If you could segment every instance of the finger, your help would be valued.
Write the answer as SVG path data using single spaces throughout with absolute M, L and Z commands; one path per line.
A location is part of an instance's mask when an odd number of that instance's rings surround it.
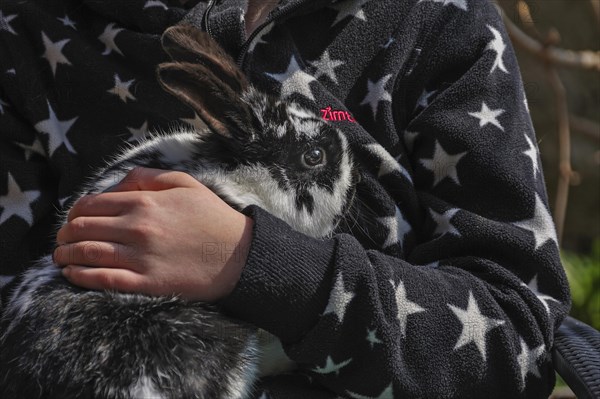
M 86 241 L 70 244 L 61 245 L 54 250 L 53 255 L 54 262 L 59 266 L 65 266 L 73 264 L 90 267 L 119 268 L 137 271 L 139 264 L 138 252 L 136 247 L 109 242 Z
M 69 243 L 83 241 L 101 241 L 125 243 L 127 240 L 131 241 L 127 230 L 129 226 L 125 225 L 125 221 L 118 217 L 92 216 L 93 217 L 83 216 L 79 216 L 74 219 L 69 221 L 61 227 L 57 233 L 57 243 Z
M 82 216 L 117 216 L 123 213 L 133 196 L 130 194 L 121 193 L 118 195 L 114 195 L 111 193 L 102 193 L 98 194 L 93 194 L 82 197 L 76 201 L 70 210 L 68 216 L 68 221 L 71 221 L 76 218 Z
M 142 276 L 132 271 L 125 269 L 99 268 L 91 268 L 78 265 L 70 265 L 62 269 L 62 274 L 69 282 L 80 287 L 93 290 L 107 290 L 123 292 L 139 292 L 143 284 L 143 280 Z
M 187 173 L 182 172 L 140 167 L 131 170 L 122 181 L 110 189 L 110 193 L 125 191 L 158 191 L 181 187 L 196 187 L 203 185 Z

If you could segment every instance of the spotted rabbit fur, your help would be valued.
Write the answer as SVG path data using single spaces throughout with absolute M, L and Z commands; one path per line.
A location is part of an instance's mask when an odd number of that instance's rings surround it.
M 197 398 L 246 398 L 257 378 L 262 347 L 255 327 L 222 315 L 214 305 L 184 301 L 177 297 L 151 297 L 142 295 L 83 290 L 67 283 L 48 255 L 22 275 L 4 308 L 0 328 L 0 398 L 78 398 L 119 399 L 147 397 L 168 399 Z M 345 136 L 313 113 L 260 92 L 251 86 L 236 65 L 208 35 L 187 26 L 177 26 L 166 31 L 162 39 L 163 47 L 173 60 L 158 66 L 158 80 L 166 90 L 191 107 L 207 123 L 204 129 L 183 128 L 166 134 L 157 134 L 127 149 L 94 176 L 80 196 L 109 190 L 116 176 L 124 176 L 138 165 L 186 172 L 210 188 L 234 208 L 241 210 L 250 205 L 257 205 L 288 223 L 296 230 L 314 237 L 325 237 L 333 233 L 352 201 L 358 175 Z

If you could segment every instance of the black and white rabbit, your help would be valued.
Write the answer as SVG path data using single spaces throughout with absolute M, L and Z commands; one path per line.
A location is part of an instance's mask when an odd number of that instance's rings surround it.
M 83 290 L 68 284 L 48 255 L 38 265 L 24 273 L 3 310 L 0 328 L 0 398 L 96 398 L 100 399 L 139 398 L 229 398 L 247 398 L 257 377 L 261 347 L 256 328 L 222 315 L 212 305 L 186 302 L 176 297 L 161 297 Z M 332 234 L 351 204 L 358 176 L 346 137 L 318 116 L 297 106 L 263 94 L 251 86 L 231 58 L 207 35 L 191 27 L 179 26 L 168 29 L 162 38 L 163 47 L 174 61 L 158 66 L 158 79 L 166 90 L 193 108 L 206 123 L 207 129 L 183 129 L 149 138 L 129 148 L 95 176 L 83 194 L 105 192 L 115 181 L 114 176 L 123 176 L 138 165 L 187 172 L 214 191 L 233 207 L 240 210 L 249 205 L 258 205 L 307 235 L 322 237 Z

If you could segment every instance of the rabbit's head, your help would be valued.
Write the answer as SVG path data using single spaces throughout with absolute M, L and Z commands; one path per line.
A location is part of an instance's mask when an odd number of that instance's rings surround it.
M 193 108 L 209 128 L 195 131 L 201 137 L 198 152 L 202 157 L 204 171 L 198 171 L 199 179 L 229 203 L 239 209 L 251 204 L 258 205 L 285 221 L 298 231 L 317 237 L 329 236 L 350 207 L 359 175 L 353 163 L 349 145 L 344 135 L 317 115 L 296 105 L 262 93 L 252 87 L 236 64 L 209 35 L 189 26 L 175 26 L 164 32 L 162 40 L 163 47 L 174 61 L 158 66 L 158 79 L 166 90 Z

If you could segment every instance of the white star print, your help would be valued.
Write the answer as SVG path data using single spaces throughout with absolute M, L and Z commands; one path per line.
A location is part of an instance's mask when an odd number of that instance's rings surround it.
M 491 26 L 487 25 L 488 29 L 491 31 L 495 38 L 487 44 L 486 50 L 491 50 L 496 52 L 496 57 L 493 65 L 491 69 L 490 74 L 494 72 L 497 68 L 506 73 L 510 73 L 509 72 L 506 67 L 502 58 L 507 46 L 504 41 L 500 32 Z
M 431 209 L 430 210 L 431 215 L 435 222 L 436 222 L 437 226 L 433 234 L 442 236 L 446 234 L 451 234 L 459 236 L 461 235 L 459 231 L 451 224 L 451 220 L 459 210 L 455 208 L 447 211 L 442 214 L 439 214 Z
M 9 104 L 5 102 L 0 98 L 0 115 L 3 115 L 4 113 L 4 106 L 8 106 Z
M 456 350 L 470 343 L 474 343 L 485 362 L 486 360 L 486 334 L 494 328 L 503 325 L 505 321 L 486 317 L 482 315 L 472 292 L 470 290 L 467 309 L 462 309 L 456 306 L 447 303 L 447 305 L 453 312 L 460 321 L 462 325 L 462 331 L 453 350 Z
M 384 342 L 377 338 L 376 332 L 377 334 L 377 329 L 372 330 L 368 329 L 367 330 L 367 335 L 366 340 L 369 342 L 371 349 L 377 344 L 381 344 Z
M 287 69 L 284 73 L 276 74 L 267 73 L 268 76 L 282 83 L 281 96 L 284 98 L 290 97 L 293 93 L 298 93 L 309 99 L 314 101 L 314 97 L 310 89 L 309 84 L 316 80 L 313 76 L 303 71 L 298 64 L 294 56 L 292 56 Z
M 521 352 L 517 357 L 517 361 L 519 365 L 520 369 L 521 379 L 521 390 L 525 390 L 525 381 L 528 374 L 532 374 L 540 379 L 541 377 L 537 364 L 538 359 L 543 355 L 545 351 L 545 347 L 543 344 L 533 349 L 530 349 L 524 340 L 520 337 Z
M 391 102 L 392 100 L 391 96 L 385 89 L 386 84 L 393 75 L 389 74 L 376 81 L 377 82 L 368 81 L 368 92 L 366 96 L 359 105 L 369 104 L 373 112 L 374 119 L 376 118 L 378 110 L 379 103 L 383 101 Z
M 68 151 L 74 154 L 77 154 L 67 137 L 67 133 L 78 118 L 78 117 L 68 120 L 61 121 L 57 117 L 49 102 L 48 103 L 48 111 L 49 115 L 48 119 L 38 122 L 34 127 L 38 132 L 48 134 L 49 139 L 48 144 L 49 152 L 49 156 L 52 157 L 54 153 L 60 146 L 64 144 Z
M 420 0 L 419 3 L 426 1 L 441 3 L 445 6 L 449 5 L 453 5 L 462 10 L 467 11 L 467 1 L 465 0 Z
M 6 74 L 16 75 L 16 70 L 13 68 L 9 69 L 6 72 Z
M 40 191 L 34 190 L 23 191 L 9 172 L 8 175 L 8 191 L 6 195 L 0 197 L 0 219 L 0 226 L 12 216 L 16 216 L 22 219 L 30 226 L 33 224 L 33 215 L 31 205 L 40 195 Z
M 54 76 L 56 75 L 57 64 L 61 64 L 72 65 L 70 61 L 66 58 L 62 52 L 64 47 L 71 39 L 66 39 L 56 42 L 52 42 L 42 30 L 42 38 L 45 49 L 45 51 L 42 57 L 46 58 L 50 65 Z
M 12 34 L 17 35 L 17 34 L 13 29 L 10 24 L 10 23 L 13 19 L 17 18 L 18 14 L 17 16 L 16 14 L 4 16 L 4 15 L 1 9 L 0 12 L 0 31 L 5 30 Z
M 40 140 L 36 137 L 31 145 L 26 145 L 21 143 L 15 142 L 16 145 L 20 147 L 24 150 L 25 160 L 29 160 L 31 156 L 35 153 L 45 157 L 46 155 L 45 151 L 42 144 Z
M 106 47 L 102 55 L 109 55 L 113 50 L 123 56 L 123 54 L 116 44 L 115 41 L 116 36 L 125 29 L 119 28 L 115 29 L 115 23 L 109 23 L 106 27 L 102 34 L 98 38 Z
M 127 140 L 130 141 L 137 141 L 144 138 L 148 132 L 148 123 L 146 120 L 138 129 L 127 127 L 128 130 L 132 136 L 132 137 Z
M 533 233 L 535 242 L 534 250 L 538 249 L 550 239 L 557 246 L 557 237 L 552 218 L 544 203 L 538 193 L 536 193 L 534 214 L 531 219 L 527 219 L 519 222 L 513 223 L 514 225 L 529 231 Z
M 474 117 L 479 119 L 479 126 L 482 127 L 490 123 L 497 127 L 503 131 L 504 129 L 497 119 L 497 117 L 503 114 L 506 111 L 502 109 L 493 110 L 489 109 L 485 102 L 482 102 L 482 106 L 481 111 L 477 112 L 469 112 L 468 114 Z
M 534 171 L 534 177 L 536 177 L 540 173 L 540 169 L 538 161 L 538 153 L 537 149 L 527 134 L 524 134 L 525 138 L 528 144 L 529 149 L 523 152 L 523 153 L 531 159 Z
M 550 308 L 548 302 L 548 301 L 552 301 L 558 303 L 559 303 L 559 301 L 552 297 L 548 295 L 542 294 L 539 290 L 538 286 L 537 275 L 535 275 L 532 280 L 531 280 L 527 286 L 536 296 L 544 306 L 548 314 L 550 314 Z
M 376 143 L 372 143 L 365 146 L 368 151 L 374 154 L 379 158 L 381 162 L 379 166 L 378 177 L 379 178 L 385 175 L 397 172 L 401 174 L 412 184 L 413 182 L 411 177 L 404 167 L 401 166 L 397 159 L 392 156 L 384 147 Z
M 57 20 L 61 21 L 65 27 L 66 26 L 73 28 L 71 29 L 77 30 L 75 22 L 70 19 L 68 15 L 64 15 L 66 16 L 63 18 L 57 18 Z
M 365 396 L 348 391 L 347 392 L 352 398 L 357 399 L 394 399 L 393 390 L 392 384 L 389 384 L 381 393 L 381 394 L 376 397 Z
M 358 2 L 341 2 L 337 4 L 330 7 L 338 11 L 337 17 L 334 21 L 331 26 L 335 25 L 344 19 L 349 16 L 360 19 L 361 20 L 366 21 L 366 17 L 364 12 L 362 9 L 363 5 L 369 1 L 367 0 L 362 0 Z
M 395 39 L 390 37 L 387 42 L 383 45 L 382 44 L 382 48 L 387 49 L 388 49 L 391 44 L 395 42 Z
M 114 76 L 115 86 L 111 89 L 107 91 L 110 93 L 116 95 L 125 103 L 129 100 L 137 100 L 131 93 L 129 89 L 132 84 L 134 83 L 134 79 L 127 81 L 123 82 L 116 73 Z
M 62 210 L 63 207 L 64 208 L 66 202 L 71 199 L 72 196 L 66 196 L 68 197 L 60 198 L 58 200 L 59 204 Z
M 337 317 L 338 321 L 341 323 L 343 322 L 346 310 L 348 305 L 350 301 L 354 298 L 355 294 L 350 291 L 345 291 L 342 274 L 340 273 L 336 280 L 333 290 L 331 291 L 329 300 L 323 315 L 334 313 Z
M 430 92 L 424 90 L 419 99 L 418 100 L 417 107 L 419 107 L 426 108 L 429 104 L 429 98 L 434 95 L 437 91 L 434 90 Z
M 337 60 L 332 60 L 329 55 L 329 51 L 325 51 L 319 60 L 313 62 L 309 62 L 316 70 L 314 75 L 317 79 L 322 76 L 326 76 L 333 82 L 337 85 L 338 81 L 334 69 L 345 64 L 343 61 Z
M 410 301 L 407 297 L 406 292 L 404 285 L 401 280 L 396 288 L 394 281 L 390 279 L 390 282 L 395 290 L 395 296 L 397 308 L 397 318 L 400 324 L 401 337 L 406 337 L 407 320 L 409 316 L 416 313 L 425 312 L 426 310 L 414 302 Z
M 252 53 L 255 49 L 258 44 L 264 44 L 268 43 L 262 39 L 271 31 L 274 26 L 274 22 L 270 23 L 258 32 L 250 44 L 248 48 L 248 53 Z
M 461 185 L 457 172 L 457 166 L 459 162 L 468 152 L 464 152 L 452 155 L 445 152 L 440 143 L 436 140 L 435 150 L 432 159 L 423 159 L 419 161 L 425 168 L 433 172 L 434 178 L 433 187 L 434 187 L 447 177 L 454 181 L 457 185 Z
M 165 4 L 160 1 L 154 0 L 150 0 L 146 2 L 143 8 L 144 9 L 155 7 L 160 7 L 166 10 L 168 10 L 168 8 Z
M 404 238 L 411 230 L 411 226 L 404 218 L 399 208 L 396 205 L 395 210 L 395 216 L 382 217 L 376 218 L 380 223 L 387 227 L 388 231 L 388 235 L 383 245 L 383 248 L 386 248 L 397 243 L 402 247 Z
M 337 364 L 333 362 L 331 356 L 327 356 L 326 363 L 324 367 L 317 367 L 312 370 L 320 374 L 328 374 L 334 372 L 336 373 L 336 376 L 339 375 L 339 370 L 344 367 L 348 365 L 352 360 L 352 358 L 348 359 Z

